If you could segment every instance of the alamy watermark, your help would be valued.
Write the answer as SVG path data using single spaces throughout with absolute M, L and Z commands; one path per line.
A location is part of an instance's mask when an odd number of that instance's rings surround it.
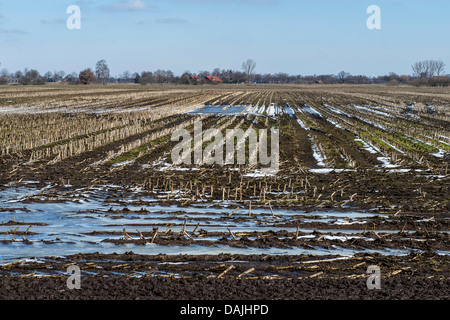
M 254 128 L 249 128 L 245 133 L 243 129 L 227 129 L 225 138 L 220 130 L 213 128 L 203 132 L 201 120 L 194 123 L 194 138 L 187 129 L 179 129 L 173 132 L 171 139 L 173 141 L 180 141 L 172 150 L 171 157 L 173 165 L 178 165 L 182 164 L 189 165 L 193 164 L 198 165 L 206 164 L 207 165 L 230 165 L 232 164 L 253 166 L 258 164 L 258 154 L 260 165 L 265 166 L 261 171 L 262 174 L 276 174 L 279 169 L 279 129 L 271 128 L 270 133 L 270 153 L 268 146 L 269 135 L 266 129 L 259 129 L 259 136 Z M 246 141 L 248 141 L 248 163 L 246 160 Z M 204 143 L 208 143 L 207 144 L 203 151 Z
M 366 273 L 370 275 L 367 280 L 367 287 L 370 291 L 375 289 L 380 290 L 381 288 L 381 271 L 379 266 L 374 265 L 370 265 L 367 269 Z
M 75 265 L 72 265 L 67 268 L 67 273 L 72 274 L 67 280 L 66 282 L 67 286 L 67 288 L 71 290 L 76 289 L 81 289 L 81 271 L 79 266 Z
M 366 25 L 369 30 L 380 30 L 381 28 L 381 10 L 379 6 L 375 5 L 371 5 L 366 9 L 367 14 L 371 14 L 367 20 Z
M 75 5 L 71 5 L 67 8 L 66 12 L 70 15 L 67 19 L 66 21 L 66 25 L 69 30 L 77 30 L 81 29 L 81 10 L 79 6 Z

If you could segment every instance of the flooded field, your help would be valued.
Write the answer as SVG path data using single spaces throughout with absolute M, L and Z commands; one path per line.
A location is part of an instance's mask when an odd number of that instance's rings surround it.
M 29 188 L 11 188 L 1 194 L 0 205 L 2 220 L 0 226 L 0 256 L 3 263 L 17 259 L 72 255 L 78 253 L 123 253 L 129 251 L 141 254 L 213 254 L 222 253 L 237 254 L 338 255 L 350 257 L 357 253 L 379 253 L 385 255 L 399 255 L 430 248 L 430 241 L 440 254 L 449 254 L 446 244 L 448 237 L 447 220 L 429 219 L 419 216 L 400 219 L 384 214 L 347 211 L 306 211 L 291 209 L 270 209 L 266 206 L 253 207 L 250 214 L 249 209 L 232 202 L 220 207 L 209 204 L 198 204 L 187 207 L 172 205 L 161 205 L 150 196 L 143 196 L 140 190 L 130 192 L 116 186 L 106 186 L 87 190 L 76 190 L 65 193 L 61 192 L 58 200 L 48 198 L 51 188 L 36 190 Z M 112 195 L 124 194 L 124 201 L 111 201 Z M 432 232 L 431 228 L 437 226 L 444 229 Z M 400 233 L 397 227 L 405 223 Z M 427 228 L 431 233 L 425 237 Z
M 222 89 L 218 88 L 146 90 L 142 87 L 125 86 L 114 88 L 89 89 L 56 88 L 43 92 L 21 92 L 10 89 L 0 93 L 0 280 L 13 286 L 40 279 L 58 289 L 57 279 L 67 279 L 69 265 L 81 265 L 83 281 L 117 279 L 124 288 L 130 279 L 157 281 L 164 279 L 188 279 L 183 288 L 194 286 L 196 279 L 228 280 L 227 287 L 244 280 L 288 281 L 301 279 L 323 285 L 344 281 L 362 281 L 355 286 L 365 285 L 367 266 L 379 264 L 392 287 L 413 280 L 423 298 L 431 294 L 420 282 L 448 289 L 450 246 L 449 174 L 448 170 L 450 145 L 449 117 L 450 95 L 443 89 L 356 87 L 275 87 Z M 172 164 L 170 154 L 177 142 L 170 138 L 175 130 L 184 129 L 193 133 L 195 121 L 202 121 L 203 129 L 216 129 L 221 132 L 242 130 L 248 138 L 249 132 L 275 128 L 280 132 L 280 168 L 276 174 L 265 174 L 263 165 Z M 237 148 L 249 146 L 244 154 L 247 161 L 252 150 L 244 139 L 237 141 Z

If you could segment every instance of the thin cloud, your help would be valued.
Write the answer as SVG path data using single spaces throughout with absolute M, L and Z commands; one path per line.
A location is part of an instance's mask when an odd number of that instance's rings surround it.
M 189 3 L 201 3 L 232 3 L 237 1 L 235 0 L 171 0 L 173 1 Z
M 83 13 L 84 12 L 89 12 L 93 9 L 91 8 L 95 8 L 95 4 L 93 0 L 78 0 L 73 3 L 78 6 L 79 6 Z M 84 17 L 83 20 L 85 20 Z
M 0 34 L 6 34 L 21 35 L 28 34 L 28 32 L 18 29 L 8 29 L 0 28 Z
M 180 18 L 166 18 L 162 19 L 157 19 L 156 22 L 162 24 L 188 24 L 189 22 L 188 20 Z
M 62 25 L 66 24 L 66 20 L 62 19 L 56 19 L 48 20 L 42 19 L 40 22 L 41 24 L 46 25 Z
M 100 6 L 100 9 L 106 12 L 132 12 L 147 11 L 152 8 L 151 7 L 150 5 L 140 0 L 126 0 L 128 1 L 124 1 L 117 3 L 109 5 Z
M 270 5 L 277 4 L 277 0 L 171 0 L 173 1 L 189 3 L 200 3 L 198 4 L 207 3 L 224 3 L 222 4 L 233 3 L 245 4 L 256 5 Z
M 94 1 L 92 0 L 77 0 L 75 3 L 76 5 L 81 6 L 89 6 L 94 4 Z
M 241 3 L 256 5 L 269 5 L 276 4 L 277 2 L 277 0 L 240 0 Z

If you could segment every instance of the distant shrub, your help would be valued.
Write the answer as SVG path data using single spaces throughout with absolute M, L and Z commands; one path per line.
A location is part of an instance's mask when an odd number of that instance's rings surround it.
M 428 86 L 429 84 L 429 80 L 425 78 L 417 78 L 419 79 L 415 79 L 411 81 L 411 85 L 418 87 L 423 86 Z
M 0 85 L 6 85 L 8 82 L 8 78 L 5 76 L 1 76 L 0 79 Z
M 79 82 L 85 85 L 87 85 L 91 83 L 95 80 L 95 76 L 91 69 L 89 68 L 84 70 L 79 73 Z M 72 79 L 68 79 L 70 84 L 78 83 L 78 79 L 74 78 Z
M 390 86 L 397 86 L 399 85 L 399 81 L 395 79 L 391 80 L 388 82 L 389 87 Z
M 40 77 L 37 78 L 32 80 L 31 83 L 33 85 L 44 85 L 45 83 L 45 81 Z
M 431 78 L 429 82 L 431 86 L 439 86 L 446 87 L 450 85 L 450 77 L 446 76 L 441 76 L 437 77 Z
M 25 73 L 25 75 L 21 75 L 18 79 L 18 83 L 22 85 L 44 85 L 45 83 L 44 81 L 37 70 L 30 70 Z
M 31 79 L 27 77 L 23 76 L 24 77 L 20 77 L 18 80 L 18 83 L 22 85 L 27 85 L 31 84 Z

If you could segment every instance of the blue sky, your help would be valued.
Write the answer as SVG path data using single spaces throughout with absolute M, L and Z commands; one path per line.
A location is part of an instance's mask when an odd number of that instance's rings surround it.
M 212 70 L 217 67 L 238 70 L 245 59 L 252 58 L 257 62 L 256 72 L 263 73 L 285 72 L 291 74 L 336 74 L 343 69 L 352 74 L 379 75 L 395 72 L 402 74 L 411 74 L 411 63 L 426 59 L 441 59 L 447 64 L 446 72 L 450 74 L 450 1 L 446 0 L 321 0 L 311 1 L 277 0 L 44 0 L 37 1 L 24 0 L 0 0 L 0 56 L 1 68 L 7 68 L 10 72 L 27 67 L 36 69 L 43 73 L 47 71 L 63 70 L 68 73 L 89 67 L 94 68 L 96 61 L 105 58 L 114 76 L 126 70 L 133 72 L 146 70 L 169 69 L 178 74 L 188 71 Z M 69 15 L 66 11 L 69 5 L 78 5 L 81 10 L 81 30 L 69 30 L 65 24 Z M 365 24 L 370 15 L 365 12 L 369 5 L 378 5 L 381 10 L 381 30 L 369 30 Z

